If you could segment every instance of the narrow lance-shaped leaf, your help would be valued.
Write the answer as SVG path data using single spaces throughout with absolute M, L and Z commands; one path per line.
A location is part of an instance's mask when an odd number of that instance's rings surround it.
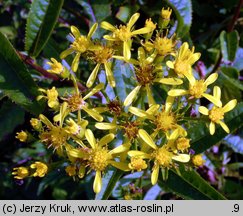
M 192 21 L 192 5 L 191 0 L 166 0 L 169 6 L 172 7 L 173 11 L 174 11 L 178 22 L 176 32 L 179 37 L 182 37 L 186 35 L 190 29 Z
M 228 61 L 233 61 L 235 58 L 237 50 L 239 45 L 238 33 L 236 30 L 228 33 L 225 32 L 227 31 L 222 31 L 220 35 L 220 42 L 221 50 L 223 58 L 223 60 Z
M 50 37 L 58 18 L 61 9 L 63 4 L 64 0 L 34 0 L 32 3 L 30 11 L 28 16 L 26 29 L 25 42 L 25 48 L 29 53 L 30 55 L 34 56 L 38 56 L 38 55 L 44 47 Z
M 0 33 L 0 48 L 1 46 L 0 53 L 0 88 L 6 96 L 7 96 L 13 101 L 21 106 L 26 110 L 34 114 L 38 114 L 42 111 L 42 107 L 40 105 L 35 99 L 39 94 L 37 85 L 36 85 L 24 64 L 20 58 L 11 44 L 4 35 Z
M 185 199 L 204 200 L 220 200 L 227 199 L 210 185 L 195 171 L 193 170 L 186 170 L 183 164 L 179 169 L 179 174 L 174 170 L 170 170 L 169 173 L 168 179 L 165 181 L 160 180 L 158 183 L 164 190 L 168 189 L 173 192 Z

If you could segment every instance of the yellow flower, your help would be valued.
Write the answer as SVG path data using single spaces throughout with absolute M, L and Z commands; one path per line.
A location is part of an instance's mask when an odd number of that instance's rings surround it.
M 40 88 L 39 91 L 40 91 L 46 94 L 46 96 L 43 95 L 39 95 L 37 98 L 37 100 L 39 100 L 43 98 L 46 98 L 48 102 L 47 102 L 49 107 L 55 109 L 57 109 L 59 107 L 58 94 L 58 93 L 55 87 L 52 87 L 52 89 L 46 89 L 48 90 Z
M 71 32 L 72 32 L 71 36 L 72 36 L 74 40 L 70 47 L 66 50 L 64 51 L 60 54 L 60 58 L 63 59 L 67 56 L 74 52 L 76 55 L 72 62 L 71 69 L 75 72 L 77 71 L 81 54 L 89 50 L 92 50 L 93 44 L 91 40 L 92 35 L 93 35 L 96 30 L 98 26 L 98 25 L 96 22 L 90 29 L 87 36 L 81 35 L 79 31 L 75 26 L 71 26 Z
M 16 137 L 18 139 L 22 142 L 26 142 L 28 137 L 27 133 L 24 131 L 19 132 L 15 133 L 17 134 Z
M 147 94 L 149 105 L 151 105 L 155 104 L 151 88 L 150 86 L 154 83 L 159 83 L 169 85 L 179 85 L 183 83 L 181 79 L 175 78 L 169 78 L 165 77 L 163 78 L 159 78 L 158 75 L 162 72 L 162 68 L 160 64 L 158 65 L 154 65 L 153 62 L 156 56 L 156 51 L 152 54 L 147 56 L 145 50 L 141 46 L 138 50 L 138 60 L 132 59 L 130 59 L 129 63 L 133 63 L 135 66 L 135 73 L 138 84 L 137 85 L 126 97 L 124 102 L 124 106 L 129 106 L 135 99 L 140 91 L 141 88 L 144 88 Z
M 166 8 L 162 8 L 161 13 L 161 17 L 164 19 L 170 20 L 171 12 L 172 14 L 172 9 L 170 8 L 164 9 Z
M 76 174 L 76 167 L 72 165 L 70 165 L 65 168 L 66 173 L 70 176 L 75 176 Z
M 147 166 L 146 161 L 139 157 L 131 157 L 131 161 L 128 165 L 128 166 L 131 170 L 140 171 L 138 172 L 142 171 L 142 170 L 147 168 Z
M 61 76 L 63 78 L 68 78 L 70 74 L 67 68 L 65 67 L 59 62 L 54 58 L 51 58 L 51 62 L 47 62 L 48 66 L 49 64 L 51 68 L 47 70 L 50 73 L 56 74 Z
M 42 129 L 42 124 L 40 120 L 36 118 L 31 118 L 30 123 L 33 128 L 38 131 Z
M 129 169 L 127 164 L 122 162 L 118 162 L 114 160 L 115 154 L 119 154 L 123 152 L 128 150 L 127 146 L 123 145 L 121 145 L 117 147 L 112 150 L 108 150 L 107 144 L 111 142 L 115 137 L 114 134 L 110 133 L 111 134 L 106 135 L 98 141 L 95 138 L 92 131 L 88 128 L 85 132 L 85 136 L 91 147 L 92 148 L 85 148 L 85 151 L 78 149 L 73 149 L 69 151 L 69 154 L 73 157 L 79 158 L 87 160 L 87 164 L 90 168 L 90 169 L 96 171 L 95 178 L 93 185 L 93 189 L 95 193 L 99 193 L 101 189 L 102 185 L 102 172 L 104 172 L 108 165 L 111 165 L 117 168 L 125 171 Z
M 131 57 L 131 53 L 132 37 L 139 34 L 143 34 L 150 33 L 152 30 L 151 26 L 144 27 L 140 29 L 134 30 L 133 31 L 133 27 L 135 23 L 138 19 L 140 15 L 139 13 L 135 13 L 130 19 L 127 25 L 120 25 L 119 28 L 116 27 L 105 21 L 101 23 L 101 28 L 111 31 L 113 33 L 112 36 L 106 35 L 104 37 L 105 39 L 113 41 L 119 41 L 123 42 L 123 55 L 126 60 L 129 60 Z
M 33 174 L 34 177 L 44 177 L 46 174 L 48 170 L 48 168 L 46 164 L 41 162 L 38 162 L 38 161 L 30 165 L 30 168 L 35 169 L 36 169 L 34 173 Z
M 203 114 L 208 116 L 211 122 L 210 121 L 209 128 L 210 133 L 212 136 L 215 132 L 215 124 L 219 124 L 225 131 L 227 133 L 231 132 L 230 131 L 227 125 L 222 121 L 224 118 L 224 114 L 232 110 L 236 105 L 238 100 L 234 99 L 230 101 L 226 104 L 226 105 L 222 107 L 222 102 L 219 106 L 215 105 L 210 109 L 210 110 L 203 106 L 200 106 L 199 108 L 199 112 Z M 220 101 L 221 95 L 221 89 L 217 86 L 215 86 L 213 91 L 213 95 L 216 99 Z
M 190 50 L 187 42 L 184 42 L 180 48 L 177 55 L 176 56 L 174 61 L 167 61 L 166 63 L 169 68 L 173 69 L 176 74 L 180 77 L 182 77 L 186 76 L 187 78 L 192 76 L 192 65 L 199 59 L 201 54 L 199 53 L 194 53 L 194 47 Z
M 151 180 L 151 182 L 153 185 L 157 183 L 158 178 L 159 170 L 160 167 L 165 168 L 169 168 L 174 164 L 173 160 L 181 162 L 186 163 L 190 160 L 190 155 L 188 154 L 181 154 L 177 153 L 177 154 L 173 153 L 168 147 L 165 143 L 162 147 L 158 147 L 154 142 L 152 138 L 145 130 L 141 129 L 138 131 L 140 138 L 153 150 L 150 152 L 145 152 L 134 150 L 128 152 L 129 157 L 136 157 L 144 159 L 149 159 L 154 161 L 154 165 L 152 169 Z M 168 140 L 172 139 L 169 136 Z
M 188 77 L 189 81 L 189 88 L 188 90 L 180 89 L 173 89 L 168 92 L 168 95 L 173 97 L 186 95 L 188 94 L 197 99 L 200 98 L 204 97 L 216 105 L 219 106 L 222 104 L 220 100 L 218 100 L 214 97 L 213 96 L 206 93 L 207 89 L 208 86 L 214 82 L 215 82 L 218 77 L 218 74 L 216 73 L 212 73 L 205 81 L 203 80 L 196 80 L 193 76 L 189 75 Z
M 142 118 L 151 120 L 155 125 L 156 127 L 155 132 L 162 131 L 166 134 L 168 135 L 170 130 L 174 130 L 177 129 L 180 131 L 180 135 L 186 136 L 186 132 L 181 126 L 177 124 L 177 119 L 176 115 L 172 112 L 172 106 L 174 101 L 174 97 L 172 97 L 168 96 L 165 105 L 160 110 L 160 105 L 156 104 L 152 105 L 149 109 L 145 111 L 135 107 L 130 106 L 128 110 L 128 111 L 137 116 Z
M 17 167 L 13 168 L 12 176 L 13 174 L 15 179 L 19 179 L 20 180 L 25 178 L 28 177 L 29 173 L 28 168 L 24 167 Z
M 204 161 L 201 154 L 199 154 L 192 157 L 192 163 L 197 167 L 202 166 L 204 164 L 205 160 Z
M 83 138 L 84 137 L 84 133 L 85 129 L 88 124 L 88 121 L 86 120 L 81 120 L 83 121 L 78 124 L 73 120 L 74 119 L 69 118 L 70 119 L 66 120 L 67 126 L 65 128 L 66 132 L 70 134 L 74 135 L 80 138 Z
M 102 83 L 101 83 L 96 86 L 92 88 L 90 92 L 83 97 L 79 94 L 73 94 L 67 98 L 63 98 L 63 100 L 67 101 L 68 105 L 68 107 L 70 110 L 72 112 L 80 110 L 83 110 L 89 115 L 93 118 L 98 121 L 103 121 L 103 117 L 97 112 L 93 109 L 89 108 L 89 104 L 84 101 L 89 98 L 104 88 L 104 84 Z
M 103 63 L 105 70 L 106 76 L 109 84 L 113 87 L 116 85 L 113 73 L 111 69 L 111 66 L 109 61 L 112 57 L 114 52 L 112 48 L 105 46 L 100 45 L 96 45 L 95 47 L 94 45 L 93 51 L 90 58 L 96 62 L 97 64 L 90 75 L 87 81 L 86 86 L 90 88 L 93 84 L 94 83 L 98 73 L 100 67 Z

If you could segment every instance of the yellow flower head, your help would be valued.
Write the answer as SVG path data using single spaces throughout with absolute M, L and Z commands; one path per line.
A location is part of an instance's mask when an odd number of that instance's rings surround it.
M 156 29 L 156 25 L 151 19 L 151 18 L 147 19 L 146 19 L 145 23 L 145 27 L 147 27 L 151 29 L 151 32 L 155 30 Z
M 46 164 L 41 162 L 38 162 L 38 161 L 30 165 L 30 168 L 35 169 L 36 169 L 33 175 L 35 177 L 44 177 L 46 174 L 48 170 L 48 168 Z
M 204 161 L 201 154 L 199 154 L 192 157 L 192 163 L 196 166 L 198 167 L 203 165 L 205 161 L 205 159 Z
M 176 141 L 176 145 L 178 150 L 182 152 L 183 152 L 187 151 L 190 146 L 190 140 L 186 138 L 182 137 L 180 139 L 179 137 Z
M 20 131 L 22 132 L 17 132 L 16 134 L 16 138 L 20 140 L 22 142 L 26 142 L 28 137 L 27 133 L 24 131 Z
M 98 26 L 98 25 L 96 22 L 90 29 L 87 36 L 81 35 L 79 30 L 75 26 L 71 26 L 71 32 L 72 32 L 71 36 L 72 36 L 74 40 L 73 42 L 68 49 L 64 51 L 60 54 L 60 58 L 63 59 L 67 56 L 74 52 L 76 55 L 74 59 L 73 60 L 71 67 L 74 72 L 76 72 L 78 68 L 80 57 L 83 53 L 89 50 L 92 50 L 93 44 L 91 40 L 92 35 L 93 35 L 96 30 Z
M 72 165 L 70 165 L 65 168 L 66 173 L 70 176 L 75 176 L 76 174 L 76 167 Z
M 142 158 L 138 157 L 131 157 L 131 161 L 128 165 L 128 166 L 131 170 L 140 171 L 147 168 L 146 160 L 145 162 Z
M 66 122 L 68 126 L 65 127 L 67 133 L 68 133 L 79 136 L 81 139 L 84 135 L 84 128 L 80 125 L 76 123 L 73 119 L 69 118 L 70 119 L 66 120 Z M 83 126 L 87 127 L 86 126 L 85 123 L 89 124 L 87 122 L 83 122 Z
M 161 17 L 164 19 L 170 20 L 171 12 L 172 14 L 172 9 L 170 8 L 165 8 L 167 9 L 163 8 L 162 7 L 161 13 Z
M 127 122 L 122 126 L 125 131 L 126 136 L 130 139 L 128 140 L 132 140 L 136 138 L 138 133 L 138 130 L 139 122 L 133 121 L 129 122 Z
M 120 25 L 119 28 L 116 27 L 105 21 L 101 23 L 101 28 L 103 28 L 112 32 L 113 33 L 112 36 L 106 35 L 104 37 L 105 39 L 113 41 L 119 41 L 123 42 L 123 54 L 125 59 L 128 60 L 131 58 L 131 45 L 132 41 L 131 38 L 136 35 L 150 33 L 152 30 L 151 26 L 142 28 L 137 30 L 133 30 L 133 27 L 140 15 L 139 13 L 135 13 L 130 19 L 127 25 Z
M 218 106 L 216 105 L 213 106 L 210 110 L 203 106 L 200 106 L 199 108 L 199 112 L 203 114 L 208 116 L 211 122 L 210 121 L 209 128 L 210 133 L 212 136 L 215 132 L 215 124 L 219 124 L 225 131 L 227 133 L 231 132 L 230 131 L 227 125 L 222 121 L 224 118 L 224 114 L 232 110 L 236 106 L 237 102 L 237 100 L 236 99 L 229 101 L 226 105 L 222 107 L 222 102 L 220 100 L 221 96 L 221 89 L 217 86 L 215 86 L 214 89 L 213 95 L 216 99 L 218 101 L 220 101 L 220 102 Z
M 46 98 L 48 102 L 47 102 L 49 107 L 55 109 L 59 107 L 58 94 L 58 93 L 55 87 L 50 88 L 52 89 L 48 89 L 46 90 L 41 88 L 38 90 L 46 94 L 46 96 L 41 95 L 37 97 L 37 100 L 39 100 L 43 98 Z
M 30 123 L 33 128 L 38 131 L 42 128 L 42 124 L 40 120 L 36 118 L 31 118 Z
M 166 63 L 169 68 L 174 69 L 174 71 L 178 76 L 182 77 L 187 76 L 185 77 L 191 76 L 192 72 L 191 66 L 200 58 L 200 53 L 194 53 L 194 47 L 190 50 L 187 42 L 184 43 L 183 43 L 178 52 L 178 53 L 175 58 L 174 62 L 170 61 L 167 61 Z
M 20 180 L 25 178 L 28 177 L 29 173 L 28 168 L 24 167 L 17 167 L 13 168 L 12 176 L 13 174 L 15 179 L 19 179 Z
M 47 70 L 47 71 L 51 73 L 60 75 L 63 71 L 64 69 L 63 65 L 55 59 L 53 58 L 51 58 L 51 62 L 47 62 L 48 66 L 49 64 L 51 68 Z

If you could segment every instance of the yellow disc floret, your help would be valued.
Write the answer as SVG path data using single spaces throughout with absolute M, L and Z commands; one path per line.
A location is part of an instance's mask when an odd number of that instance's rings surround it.
M 189 89 L 189 93 L 196 98 L 201 98 L 203 93 L 207 90 L 207 86 L 205 85 L 204 80 L 196 80 L 194 84 L 192 85 L 190 85 Z
M 14 178 L 17 179 L 21 180 L 22 179 L 26 178 L 29 174 L 28 168 L 24 167 L 17 167 L 13 168 L 12 176 L 13 174 L 14 176 Z
M 174 113 L 167 113 L 163 111 L 164 112 L 160 112 L 157 116 L 156 121 L 157 129 L 164 131 L 167 131 L 172 129 L 175 128 L 176 122 L 176 120 L 173 114 Z
M 210 118 L 212 122 L 218 123 L 220 120 L 224 119 L 224 113 L 223 108 L 213 107 L 212 110 L 209 111 L 209 118 Z
M 141 171 L 142 170 L 147 168 L 146 160 L 145 162 L 142 158 L 138 157 L 133 157 L 132 156 L 131 161 L 128 165 L 131 170 Z
M 159 148 L 153 152 L 153 155 L 155 159 L 155 163 L 163 167 L 170 167 L 172 163 L 172 159 L 173 153 L 168 151 L 165 147 L 164 145 L 163 147 Z
M 189 139 L 182 137 L 183 138 L 179 138 L 176 142 L 177 147 L 176 145 L 177 149 L 177 150 L 182 151 L 182 152 L 187 150 L 190 146 L 190 142 L 189 144 L 190 140 Z
M 91 168 L 92 169 L 98 171 L 104 171 L 106 167 L 107 167 L 109 163 L 108 163 L 111 158 L 110 154 L 109 154 L 107 149 L 102 149 L 98 148 L 100 149 L 92 149 L 92 152 L 91 150 L 89 160 L 89 164 Z
M 75 40 L 71 46 L 73 49 L 74 50 L 77 52 L 84 53 L 89 48 L 90 44 L 90 40 L 88 40 L 88 38 L 84 36 L 81 35 L 81 36 L 76 39 Z
M 33 169 L 36 169 L 33 175 L 35 177 L 44 177 L 46 174 L 48 170 L 48 168 L 46 164 L 41 162 L 35 162 L 33 165 L 32 163 L 30 167 Z

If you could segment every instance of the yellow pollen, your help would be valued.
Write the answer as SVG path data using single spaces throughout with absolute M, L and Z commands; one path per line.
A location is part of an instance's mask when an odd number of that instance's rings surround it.
M 224 113 L 222 108 L 213 107 L 212 110 L 209 111 L 209 117 L 213 123 L 214 122 L 217 123 L 224 118 Z
M 156 36 L 156 38 L 154 42 L 154 46 L 155 48 L 158 52 L 158 54 L 163 56 L 173 53 L 174 51 L 175 44 L 176 44 L 174 40 L 173 42 L 173 38 L 162 37 Z
M 131 163 L 128 164 L 129 168 L 132 170 L 140 171 L 147 168 L 147 164 L 146 163 L 142 158 L 136 157 L 132 157 L 131 159 Z
M 156 150 L 152 153 L 155 159 L 155 162 L 159 165 L 165 167 L 169 167 L 171 166 L 173 153 L 168 151 L 165 147 L 165 146 L 162 147 Z
M 190 146 L 189 139 L 182 137 L 184 138 L 179 138 L 176 142 L 177 148 L 178 150 L 183 152 L 183 151 L 187 150 Z
M 83 36 L 81 36 L 75 40 L 71 46 L 76 52 L 84 53 L 88 49 L 90 45 L 90 41 L 86 38 L 88 37 Z
M 102 48 L 94 51 L 95 56 L 94 59 L 97 63 L 105 63 L 111 58 L 113 53 L 113 49 L 112 49 L 108 47 L 100 47 Z
M 194 85 L 190 85 L 189 89 L 189 93 L 196 98 L 201 98 L 203 93 L 207 90 L 207 86 L 205 85 L 204 80 L 198 80 L 200 81 L 196 81 Z
M 131 31 L 130 30 L 127 26 L 121 25 L 120 24 L 119 29 L 117 29 L 114 33 L 115 37 L 120 39 L 122 41 L 127 41 L 131 39 L 132 35 Z
M 108 152 L 108 150 L 104 149 L 92 149 L 92 152 L 91 150 L 89 160 L 89 164 L 91 168 L 92 169 L 98 171 L 104 171 L 107 166 L 108 166 L 108 162 L 111 158 L 111 157 Z
M 46 131 L 41 134 L 40 133 L 40 138 L 42 142 L 46 143 L 49 146 L 47 147 L 53 146 L 54 149 L 57 149 L 62 147 L 65 143 L 68 137 L 68 136 L 64 129 L 59 127 L 53 127 L 48 131 Z
M 173 114 L 171 113 L 167 113 L 163 111 L 159 113 L 156 119 L 156 122 L 155 122 L 157 126 L 157 129 L 159 129 L 163 131 L 167 131 L 172 129 L 175 128 L 176 122 L 176 120 Z
M 141 85 L 146 86 L 144 85 L 148 84 L 152 83 L 155 77 L 155 75 L 153 71 L 154 71 L 154 66 L 147 64 L 148 65 L 144 65 L 139 67 L 135 69 L 135 72 L 137 80 Z
M 188 61 L 177 60 L 175 63 L 174 67 L 174 71 L 180 76 L 185 76 L 183 75 L 189 72 L 191 68 L 191 65 L 186 62 Z

